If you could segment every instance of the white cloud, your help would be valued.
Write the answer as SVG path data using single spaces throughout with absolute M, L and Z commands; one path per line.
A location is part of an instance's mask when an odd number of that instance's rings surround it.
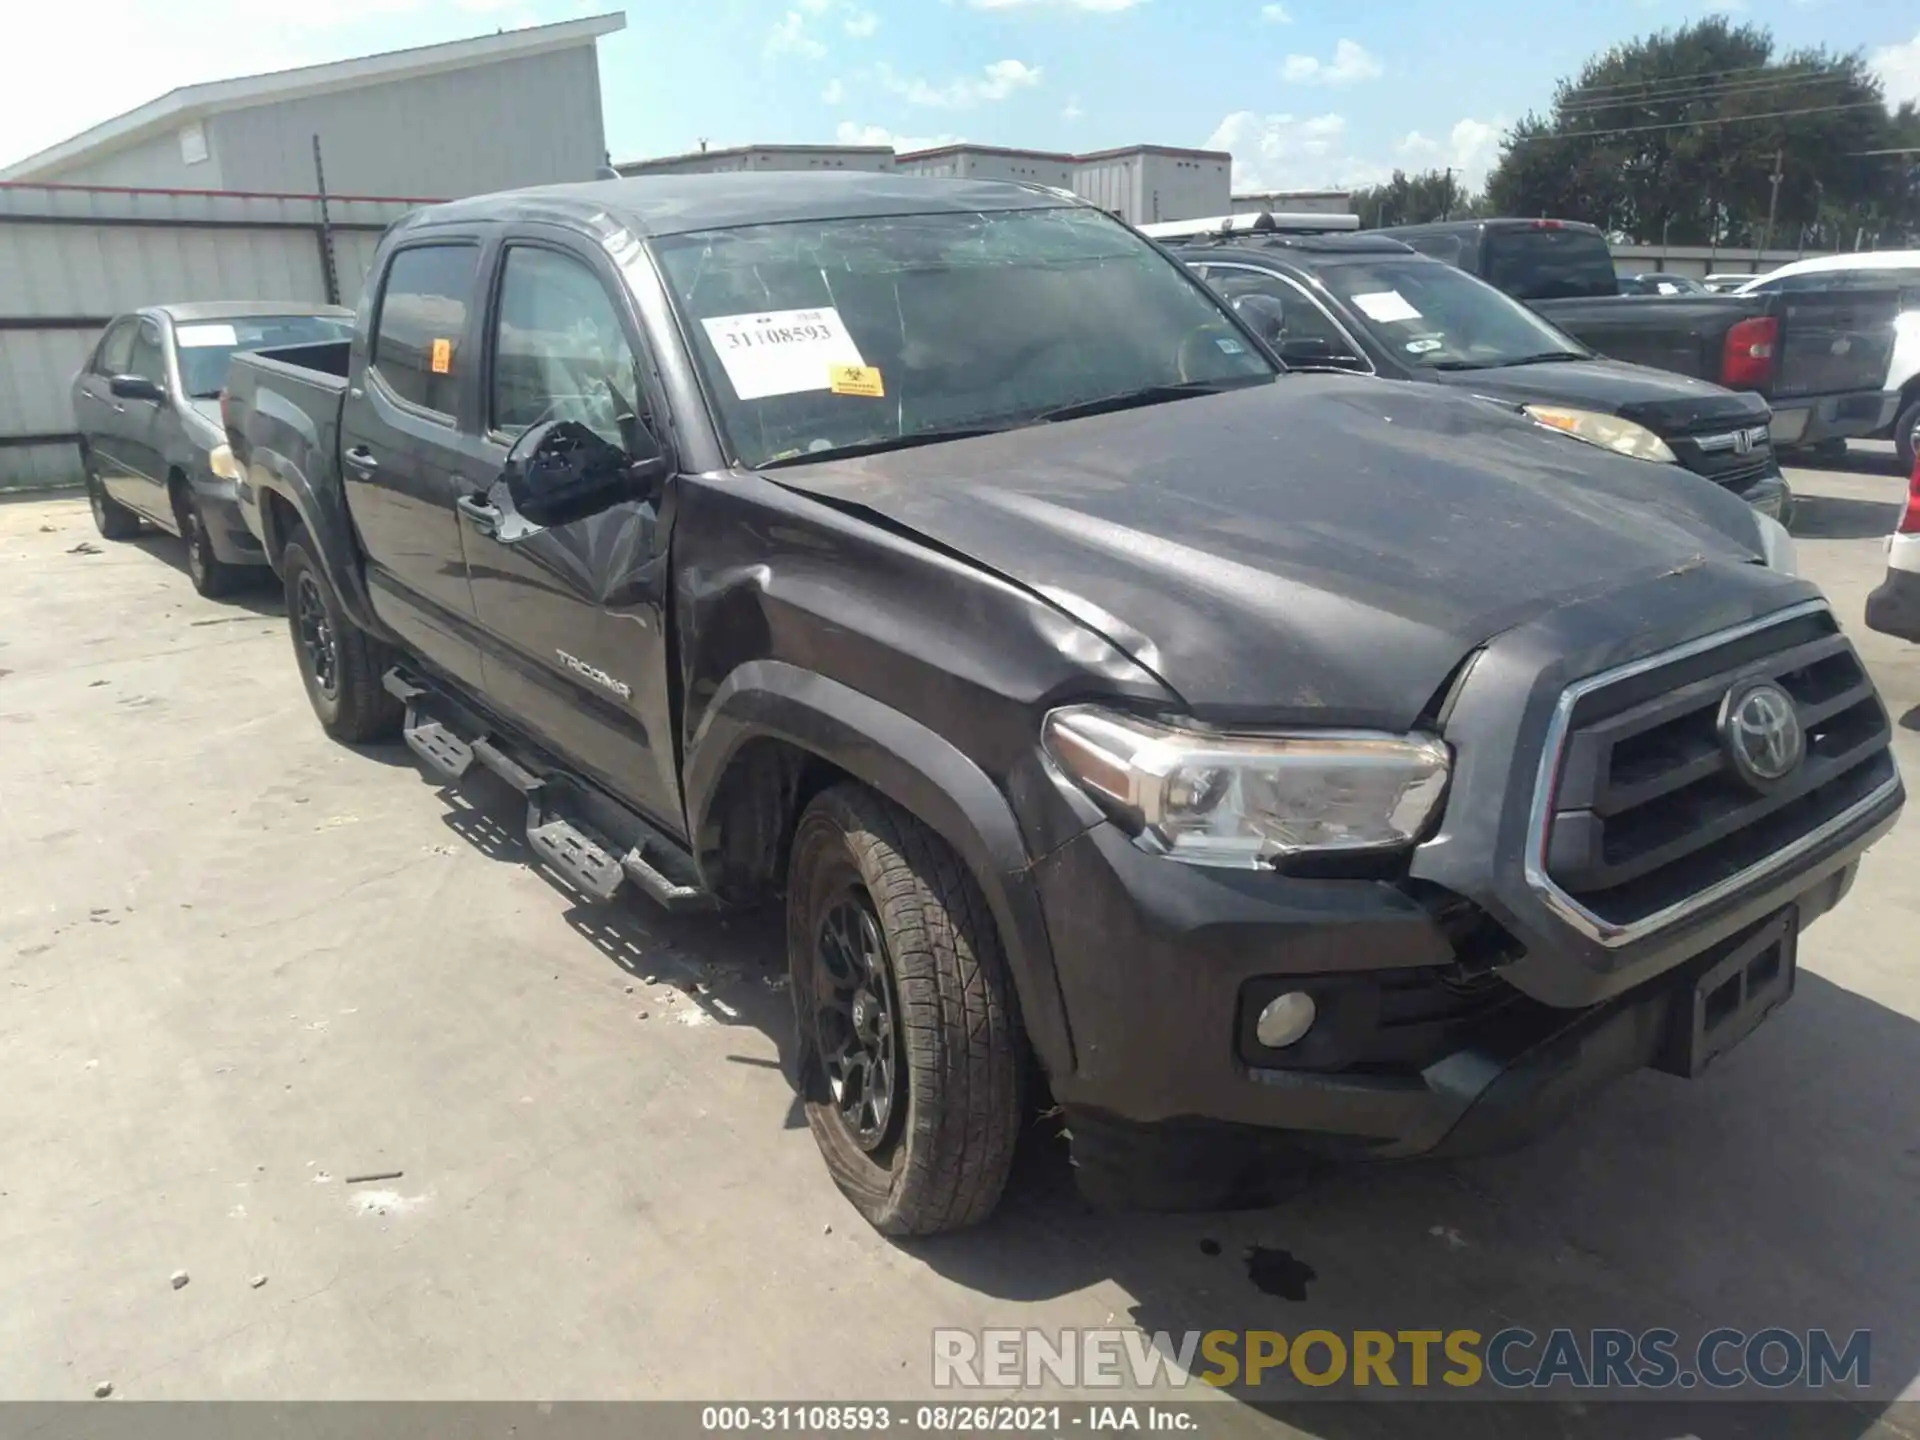
M 1304 117 L 1243 111 L 1227 115 L 1204 144 L 1205 149 L 1229 151 L 1234 157 L 1232 181 L 1235 191 L 1251 191 L 1358 187 L 1386 179 L 1390 168 L 1351 154 L 1344 116 L 1333 113 Z
M 879 29 L 880 21 L 878 15 L 871 11 L 856 10 L 844 20 L 843 25 L 846 34 L 854 38 L 869 38 Z
M 1311 55 L 1289 54 L 1282 68 L 1282 78 L 1292 82 L 1333 85 L 1343 85 L 1377 78 L 1385 72 L 1380 59 L 1352 39 L 1342 38 L 1337 41 L 1332 59 L 1323 61 Z
M 806 32 L 806 17 L 800 10 L 788 10 L 766 38 L 763 54 L 770 59 L 786 54 L 793 54 L 806 59 L 820 59 L 826 55 L 826 46 Z
M 1277 3 L 1269 3 L 1262 6 L 1259 17 L 1264 24 L 1291 24 L 1294 18 L 1285 5 Z
M 822 102 L 833 107 L 843 103 L 847 91 L 841 79 L 835 77 L 828 82 L 821 94 Z
M 1916 31 L 1911 41 L 1876 48 L 1869 56 L 1868 65 L 1881 78 L 1890 107 L 1909 101 L 1920 102 L 1920 31 Z
M 933 108 L 969 108 L 983 103 L 1004 100 L 1017 91 L 1038 86 L 1043 71 L 1013 58 L 992 62 L 977 77 L 965 77 L 937 85 L 920 78 L 900 76 L 883 63 L 878 72 L 882 84 L 912 104 Z
M 1084 118 L 1085 112 L 1080 103 L 1078 94 L 1070 97 L 1068 102 L 1061 112 L 1061 118 L 1070 122 L 1077 121 Z
M 967 0 L 973 8 L 987 10 L 1054 8 L 1084 12 L 1105 13 L 1125 11 L 1147 0 Z
M 890 146 L 901 154 L 960 142 L 961 137 L 950 134 L 931 136 L 912 136 L 899 134 L 879 125 L 843 121 L 836 127 L 836 141 L 844 145 Z
M 1399 154 L 1411 165 L 1423 169 L 1453 167 L 1468 190 L 1480 190 L 1498 157 L 1501 137 L 1509 126 L 1504 118 L 1485 121 L 1468 117 L 1456 122 L 1445 141 L 1436 140 L 1417 130 L 1410 132 L 1398 147 Z

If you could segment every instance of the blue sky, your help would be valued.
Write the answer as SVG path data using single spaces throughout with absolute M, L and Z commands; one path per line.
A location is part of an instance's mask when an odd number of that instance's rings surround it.
M 1602 47 L 1718 9 L 1770 26 L 1785 46 L 1822 43 L 1869 52 L 1897 97 L 1920 99 L 1920 7 L 1911 0 L 1618 0 L 1575 7 L 1515 0 L 985 0 L 637 0 L 620 8 L 609 0 L 68 0 L 9 16 L 10 84 L 0 88 L 0 161 L 18 158 L 178 85 L 625 8 L 629 28 L 599 43 L 608 141 L 616 160 L 747 142 L 857 141 L 915 146 L 953 139 L 1050 149 L 1088 150 L 1144 142 L 1232 149 L 1243 187 L 1305 187 L 1368 184 L 1398 166 L 1459 165 L 1476 184 L 1496 156 L 1501 128 L 1550 98 L 1553 82 Z M 32 54 L 85 57 L 86 67 L 19 65 Z

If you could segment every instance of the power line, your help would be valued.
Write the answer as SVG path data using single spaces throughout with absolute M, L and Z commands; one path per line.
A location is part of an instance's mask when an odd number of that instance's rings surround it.
M 1559 130 L 1515 137 L 1510 143 L 1526 143 L 1554 139 L 1600 139 L 1629 134 L 1693 128 L 1709 125 L 1798 117 L 1871 108 L 1884 108 L 1878 100 L 1745 115 L 1711 116 L 1690 120 L 1596 130 Z
M 1776 66 L 1772 61 L 1745 67 L 1724 67 L 1674 76 L 1656 77 L 1654 81 L 1627 81 L 1596 85 L 1566 87 L 1566 94 L 1596 94 L 1609 91 L 1629 89 L 1648 83 L 1676 83 L 1698 81 L 1713 81 L 1765 71 L 1796 68 Z M 1817 67 L 1803 66 L 1798 68 L 1809 70 Z
M 1714 85 L 1653 91 L 1637 94 L 1559 101 L 1554 108 L 1561 113 L 1588 113 L 1612 109 L 1748 97 L 1779 91 L 1798 90 L 1849 79 L 1847 71 L 1836 70 L 1779 78 L 1753 79 Z

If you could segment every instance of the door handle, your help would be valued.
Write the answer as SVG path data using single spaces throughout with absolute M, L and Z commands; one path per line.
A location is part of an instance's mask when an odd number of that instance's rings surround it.
M 481 534 L 490 537 L 496 537 L 501 514 L 497 507 L 487 504 L 478 496 L 458 496 L 455 503 L 463 518 Z
M 347 464 L 363 477 L 377 469 L 380 462 L 366 446 L 356 446 L 346 451 L 343 457 Z

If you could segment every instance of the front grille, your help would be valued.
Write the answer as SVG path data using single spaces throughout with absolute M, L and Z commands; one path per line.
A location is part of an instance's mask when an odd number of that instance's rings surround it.
M 1541 840 L 1544 873 L 1554 887 L 1608 927 L 1632 927 L 1756 868 L 1886 788 L 1896 775 L 1887 716 L 1858 657 L 1823 605 L 1785 613 L 1778 622 L 1738 631 L 1722 645 L 1689 648 L 1675 659 L 1573 687 L 1563 705 L 1560 746 Z M 1805 734 L 1804 759 L 1783 779 L 1764 789 L 1738 772 L 1720 736 L 1720 707 L 1732 688 L 1763 680 L 1775 682 L 1790 698 Z
M 1777 471 L 1777 459 L 1769 441 L 1764 438 L 1765 427 L 1730 427 L 1723 422 L 1699 433 L 1669 437 L 1667 442 L 1682 466 L 1720 485 L 1738 489 Z M 1748 435 L 1746 450 L 1737 449 L 1736 436 Z

